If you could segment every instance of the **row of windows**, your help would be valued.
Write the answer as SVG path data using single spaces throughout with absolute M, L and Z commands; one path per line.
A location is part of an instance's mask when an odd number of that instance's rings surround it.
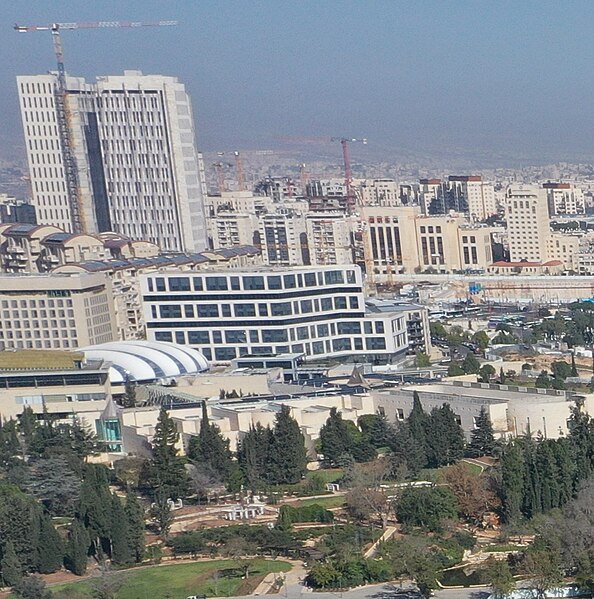
M 339 270 L 314 273 L 303 273 L 282 275 L 271 275 L 263 276 L 257 275 L 231 276 L 219 276 L 191 277 L 148 278 L 148 288 L 151 292 L 156 291 L 160 292 L 171 291 L 203 291 L 254 290 L 271 290 L 294 289 L 304 287 L 314 287 L 322 285 L 344 284 L 346 279 L 347 284 L 356 284 L 356 278 L 354 270 L 343 271 Z M 168 282 L 168 289 L 165 287 Z

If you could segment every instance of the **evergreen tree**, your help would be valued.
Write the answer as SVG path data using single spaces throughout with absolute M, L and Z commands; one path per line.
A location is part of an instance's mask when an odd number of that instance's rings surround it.
M 407 420 L 407 424 L 412 435 L 422 449 L 424 455 L 427 457 L 428 451 L 427 437 L 429 426 L 429 416 L 423 409 L 418 392 L 413 390 L 413 408 Z
M 499 383 L 502 385 L 506 383 L 506 377 L 502 366 L 500 369 L 499 379 Z
M 120 498 L 114 493 L 111 499 L 111 519 L 112 523 L 111 532 L 111 554 L 112 562 L 116 565 L 128 565 L 134 561 L 133 550 L 129 543 L 130 539 L 130 534 L 127 517 Z
M 22 577 L 12 589 L 14 596 L 18 599 L 52 599 L 53 595 L 51 591 L 47 589 L 45 583 L 41 577 L 37 576 L 26 575 Z
M 124 388 L 123 405 L 126 408 L 131 408 L 136 407 L 137 402 L 136 391 L 136 384 L 128 375 L 125 380 Z
M 179 440 L 179 435 L 174 421 L 169 416 L 165 408 L 161 408 L 158 419 L 153 440 L 153 465 L 154 469 L 153 480 L 153 489 L 160 489 L 173 499 L 186 495 L 188 487 L 187 475 L 183 464 L 178 455 L 177 444 Z
M 427 458 L 424 448 L 418 440 L 412 435 L 410 424 L 406 422 L 397 425 L 394 431 L 388 438 L 388 445 L 392 453 L 393 470 L 396 471 L 401 465 L 405 465 L 411 475 L 417 475 L 422 468 L 426 467 L 427 463 Z
M 504 448 L 501 460 L 503 516 L 506 522 L 514 522 L 521 518 L 524 493 L 524 479 L 525 473 L 523 448 L 519 440 L 515 440 L 508 443 Z
M 462 368 L 466 374 L 478 374 L 480 369 L 480 363 L 474 354 L 469 352 L 465 357 L 461 364 Z
M 88 553 L 90 545 L 89 535 L 86 529 L 79 519 L 75 518 L 73 522 L 70 531 L 66 551 L 65 564 L 68 569 L 76 575 L 81 576 L 86 572 L 88 560 Z
M 132 552 L 134 560 L 137 563 L 142 561 L 144 555 L 145 543 L 145 527 L 144 512 L 142 506 L 133 492 L 129 490 L 126 497 L 125 511 L 126 515 L 128 531 L 128 545 Z
M 36 430 L 38 426 L 38 422 L 37 417 L 30 406 L 25 406 L 19 418 L 18 429 L 21 435 L 23 436 L 26 446 L 29 447 L 33 439 Z
M 64 555 L 64 546 L 60 536 L 54 527 L 50 518 L 43 513 L 40 518 L 39 533 L 39 539 L 37 545 L 37 569 L 40 573 L 45 574 L 56 572 L 62 567 Z
M 322 427 L 320 431 L 320 448 L 325 460 L 331 464 L 335 464 L 337 459 L 346 454 L 352 454 L 352 446 L 347 426 L 341 415 L 335 407 L 333 407 L 326 422 Z
M 14 586 L 23 577 L 23 569 L 16 553 L 12 542 L 10 539 L 5 542 L 2 552 L 2 557 L 0 561 L 0 570 L 1 578 L 4 584 L 3 586 Z
M 238 452 L 238 460 L 249 488 L 253 491 L 259 490 L 265 482 L 267 477 L 267 471 L 272 442 L 272 430 L 268 427 L 264 428 L 258 423 L 255 427 L 251 427 L 241 441 Z
M 167 538 L 173 521 L 173 516 L 171 510 L 171 506 L 169 502 L 169 498 L 162 488 L 155 491 L 154 503 L 152 507 L 152 514 L 160 533 L 163 538 Z
M 222 435 L 218 426 L 214 423 L 210 423 L 207 411 L 206 402 L 202 402 L 202 417 L 199 435 L 191 438 L 189 443 L 188 456 L 191 460 L 207 466 L 224 480 L 228 478 L 233 466 L 233 457 L 229 447 L 229 440 Z
M 573 377 L 577 377 L 578 375 L 578 371 L 576 365 L 575 358 L 575 354 L 572 353 L 571 362 L 571 376 Z
M 307 454 L 304 437 L 295 419 L 291 417 L 289 407 L 282 404 L 281 411 L 277 413 L 272 435 L 272 440 L 269 465 L 269 481 L 275 484 L 293 484 L 299 482 L 306 471 L 307 459 Z
M 576 482 L 587 479 L 592 475 L 593 463 L 593 445 L 592 441 L 593 431 L 593 425 L 590 417 L 587 413 L 583 411 L 583 402 L 576 402 L 575 406 L 571 408 L 571 413 L 569 425 L 570 434 L 569 436 L 572 452 L 576 467 Z
M 17 431 L 17 425 L 15 420 L 9 420 L 3 423 L 0 418 L 0 469 L 8 469 L 15 459 L 19 452 L 20 446 Z
M 428 449 L 427 454 L 430 467 L 439 467 L 453 463 L 463 457 L 465 444 L 464 435 L 462 429 L 448 403 L 442 405 L 442 407 L 433 409 L 430 415 L 428 425 L 427 445 Z
M 470 442 L 468 447 L 470 455 L 477 457 L 477 456 L 492 455 L 495 445 L 495 441 L 493 431 L 493 427 L 488 413 L 485 407 L 481 406 L 480 412 L 476 420 L 475 427 L 471 432 Z

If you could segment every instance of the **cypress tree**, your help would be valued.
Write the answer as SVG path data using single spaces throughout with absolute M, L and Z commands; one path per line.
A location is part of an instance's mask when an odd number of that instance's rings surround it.
M 353 448 L 350 442 L 350 435 L 346 424 L 342 418 L 342 416 L 335 407 L 333 407 L 326 422 L 320 431 L 320 439 L 321 451 L 326 461 L 332 464 L 336 463 L 337 459 L 346 454 L 352 455 Z
M 471 436 L 469 446 L 469 453 L 473 456 L 477 456 L 492 455 L 495 445 L 495 441 L 493 431 L 493 427 L 488 413 L 485 406 L 481 406 L 480 413 L 476 420 L 476 426 L 471 432 Z
M 455 415 L 447 403 L 441 407 L 433 409 L 429 417 L 427 441 L 428 453 L 428 461 L 430 466 L 435 467 L 447 465 L 455 462 L 463 457 L 465 444 L 464 435 L 461 427 L 458 423 Z
M 422 448 L 425 455 L 428 454 L 427 436 L 429 425 L 429 416 L 423 409 L 418 392 L 413 390 L 413 407 L 407 421 L 410 431 L 415 440 L 419 443 Z
M 517 439 L 508 443 L 505 447 L 502 456 L 501 462 L 502 478 L 503 512 L 505 521 L 509 523 L 518 520 L 522 514 L 522 507 L 524 491 L 524 455 L 523 448 Z
M 144 555 L 145 543 L 145 527 L 144 512 L 142 507 L 135 494 L 129 489 L 126 498 L 125 510 L 128 529 L 128 545 L 131 549 L 134 561 L 138 563 L 142 561 Z
M 63 563 L 64 553 L 64 546 L 60 536 L 54 527 L 49 517 L 44 514 L 40 516 L 39 537 L 37 545 L 37 570 L 43 574 L 53 573 L 60 569 Z
M 90 539 L 87 530 L 79 519 L 74 519 L 69 535 L 66 551 L 65 564 L 68 569 L 76 575 L 81 576 L 86 572 L 88 560 L 88 553 L 90 545 Z
M 266 480 L 267 472 L 272 441 L 272 432 L 269 427 L 264 428 L 258 423 L 255 427 L 251 427 L 241 441 L 238 451 L 238 456 L 239 464 L 250 489 L 254 491 L 258 490 Z
M 391 450 L 395 468 L 404 463 L 408 470 L 412 475 L 417 475 L 422 468 L 427 466 L 427 457 L 423 446 L 412 434 L 410 425 L 407 421 L 399 424 L 388 440 L 388 444 Z
M 277 415 L 273 430 L 269 466 L 269 482 L 276 484 L 293 484 L 299 482 L 306 471 L 307 459 L 307 454 L 304 437 L 295 419 L 291 417 L 289 406 L 282 405 L 280 411 Z
M 571 362 L 571 376 L 573 377 L 577 377 L 578 375 L 578 373 L 575 360 L 575 354 L 572 353 Z
M 5 586 L 13 586 L 19 582 L 23 575 L 23 569 L 16 553 L 14 545 L 10 539 L 5 542 L 2 553 L 2 558 L 0 561 L 0 568 L 1 578 Z
M 134 561 L 133 550 L 129 543 L 130 539 L 130 535 L 127 517 L 120 498 L 114 493 L 111 500 L 112 519 L 111 538 L 111 558 L 113 563 L 117 565 L 128 565 Z

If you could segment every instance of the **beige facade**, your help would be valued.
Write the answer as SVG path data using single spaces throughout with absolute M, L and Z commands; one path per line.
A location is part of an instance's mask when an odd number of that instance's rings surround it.
M 310 263 L 306 220 L 304 214 L 288 211 L 284 213 L 267 214 L 260 217 L 259 231 L 263 262 L 268 265 L 289 266 L 299 266 Z
M 306 216 L 306 230 L 310 261 L 311 265 L 336 265 L 353 263 L 353 234 L 358 221 L 341 213 L 311 213 Z
M 401 205 L 400 196 L 400 187 L 398 183 L 391 179 L 375 179 L 364 181 L 359 188 L 359 192 L 361 196 L 362 203 L 367 206 L 396 206 Z
M 244 245 L 253 245 L 255 241 L 255 237 L 259 227 L 258 217 L 253 213 L 241 213 L 220 211 L 216 216 L 208 218 L 209 244 L 211 248 L 225 248 Z
M 510 262 L 546 262 L 548 258 L 547 247 L 550 232 L 547 201 L 545 191 L 536 186 L 526 185 L 513 185 L 508 188 L 506 195 L 505 206 L 510 256 Z
M 226 191 L 217 196 L 207 196 L 205 199 L 205 207 L 207 216 L 211 217 L 216 215 L 220 212 L 229 212 L 229 211 L 252 215 L 268 213 L 274 211 L 274 203 L 272 197 L 256 195 L 250 191 Z
M 550 217 L 561 215 L 576 215 L 585 213 L 585 199 L 584 190 L 570 183 L 552 182 L 543 183 L 543 187 L 546 193 L 549 212 Z
M 547 261 L 560 261 L 566 270 L 579 271 L 579 262 L 578 260 L 580 241 L 579 237 L 556 232 L 551 232 L 547 240 Z
M 68 349 L 112 341 L 117 335 L 112 286 L 110 279 L 102 273 L 89 274 L 18 275 L 0 275 L 0 308 L 2 317 L 0 321 L 0 349 Z
M 448 192 L 453 199 L 460 198 L 460 202 L 466 205 L 464 212 L 467 212 L 471 220 L 476 221 L 481 221 L 492 215 L 497 213 L 497 207 L 494 186 L 490 183 L 483 181 L 481 176 L 477 175 L 469 176 L 449 176 Z

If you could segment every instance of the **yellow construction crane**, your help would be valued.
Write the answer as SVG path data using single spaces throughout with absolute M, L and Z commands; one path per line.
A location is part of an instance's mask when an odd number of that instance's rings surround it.
M 98 22 L 58 22 L 47 25 L 14 25 L 14 29 L 18 32 L 23 33 L 39 31 L 49 31 L 52 35 L 53 47 L 57 63 L 57 84 L 54 91 L 54 97 L 59 135 L 70 210 L 72 231 L 76 233 L 82 233 L 87 229 L 83 220 L 77 167 L 72 142 L 71 117 L 67 100 L 68 93 L 67 88 L 63 49 L 60 32 L 64 30 L 118 28 L 133 28 L 177 25 L 177 21 L 138 22 L 122 21 L 100 21 Z

